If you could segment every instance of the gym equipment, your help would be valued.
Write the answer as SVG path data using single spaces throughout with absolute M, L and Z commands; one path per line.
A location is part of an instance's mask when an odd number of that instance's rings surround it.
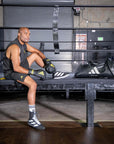
M 55 54 L 59 54 L 59 49 L 58 36 L 58 17 L 59 11 L 59 7 L 57 4 L 54 8 L 53 15 L 53 25 L 52 23 L 53 29 L 53 37 L 55 52 Z
M 42 80 L 44 80 L 46 78 L 46 74 L 44 70 L 41 69 L 37 70 L 29 69 L 29 70 L 28 74 L 31 75 L 37 76 L 38 77 Z
M 79 66 L 75 74 L 75 78 L 101 78 L 105 77 L 110 78 L 114 77 L 114 62 L 113 60 L 108 58 L 106 61 L 106 62 L 99 64 L 95 63 L 95 64 L 91 62 L 91 61 L 86 64 L 82 65 Z
M 108 58 L 107 63 L 107 65 L 110 71 L 114 78 L 114 59 Z
M 55 67 L 51 62 L 51 60 L 47 58 L 43 59 L 45 65 L 45 69 L 47 73 L 52 74 L 56 72 L 56 68 Z

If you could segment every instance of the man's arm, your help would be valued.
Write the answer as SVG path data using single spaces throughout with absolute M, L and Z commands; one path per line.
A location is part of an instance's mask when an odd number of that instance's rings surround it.
M 32 53 L 34 53 L 34 52 L 38 54 L 42 59 L 44 63 L 44 67 L 47 72 L 51 74 L 55 72 L 56 70 L 55 66 L 53 65 L 50 59 L 46 58 L 44 54 L 35 48 L 31 46 L 27 43 L 26 46 L 27 44 L 27 50 Z
M 20 50 L 18 46 L 16 45 L 12 45 L 10 53 L 11 56 L 10 56 L 13 66 L 13 70 L 16 72 L 28 74 L 28 71 L 30 71 L 24 68 L 25 67 L 20 66 Z
M 43 59 L 45 59 L 46 58 L 44 54 L 42 52 L 35 48 L 31 46 L 27 43 L 26 45 L 27 47 L 27 51 L 31 52 L 32 53 L 36 53 Z

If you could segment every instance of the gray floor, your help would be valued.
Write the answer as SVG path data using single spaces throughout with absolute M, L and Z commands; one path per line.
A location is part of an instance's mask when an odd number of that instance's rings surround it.
M 53 96 L 49 96 L 49 97 L 45 94 L 41 94 L 39 97 L 37 93 L 36 104 L 36 108 L 38 113 L 38 117 L 40 121 L 74 121 L 85 122 L 86 120 L 86 102 L 82 100 L 70 99 L 58 98 L 54 98 Z M 0 100 L 0 121 L 12 121 L 16 120 L 27 121 L 28 119 L 28 105 L 27 101 L 26 96 L 24 93 L 23 95 L 21 94 L 10 98 L 10 96 L 5 94 L 3 99 Z M 114 102 L 106 101 L 97 101 L 99 100 L 95 101 L 95 109 L 94 118 L 95 122 L 100 121 L 114 121 Z M 3 93 L 2 96 L 3 98 Z

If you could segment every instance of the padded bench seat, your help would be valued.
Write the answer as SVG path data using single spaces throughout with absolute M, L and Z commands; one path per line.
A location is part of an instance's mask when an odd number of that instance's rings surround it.
M 11 85 L 15 86 L 15 81 L 13 80 L 0 80 L 0 86 L 4 86 Z
M 39 78 L 33 77 L 33 78 L 37 83 L 38 84 L 37 88 L 38 92 L 40 90 L 66 90 L 66 98 L 70 97 L 69 96 L 69 91 L 72 90 L 85 90 L 87 84 L 91 84 L 92 83 L 97 85 L 98 87 L 98 84 L 101 90 L 103 89 L 104 90 L 107 84 L 109 88 L 109 84 L 110 86 L 109 90 L 112 87 L 114 87 L 114 79 L 106 79 L 96 78 L 98 79 L 92 78 L 79 78 L 63 79 L 47 79 L 43 81 L 38 79 Z M 21 90 L 21 87 L 23 91 L 23 85 L 18 83 L 13 80 L 0 80 L 0 90 L 3 90 L 1 89 L 7 87 L 7 91 L 9 86 L 10 86 L 10 90 L 11 90 L 11 86 L 12 86 L 12 90 L 13 92 L 13 87 L 17 86 L 16 87 L 17 90 Z M 15 91 L 15 88 L 14 89 Z
M 56 90 L 56 87 L 58 90 L 59 86 L 61 90 L 63 87 L 63 89 L 67 88 L 72 89 L 83 89 L 85 88 L 85 84 L 90 83 L 101 84 L 99 85 L 105 84 L 105 85 L 109 83 L 112 84 L 114 84 L 114 79 L 106 79 L 96 78 L 98 79 L 92 78 L 80 78 L 64 79 L 50 79 L 42 80 L 36 79 L 34 76 L 33 78 L 37 83 L 40 90 L 40 86 L 45 85 L 52 85 L 51 89 L 52 88 Z M 0 80 L 0 86 L 6 86 L 10 85 L 15 86 L 16 82 L 13 80 Z M 45 89 L 45 87 L 41 87 L 44 89 Z

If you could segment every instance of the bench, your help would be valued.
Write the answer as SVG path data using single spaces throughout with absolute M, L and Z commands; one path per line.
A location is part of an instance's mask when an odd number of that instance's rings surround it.
M 42 81 L 38 79 L 35 79 L 35 80 L 38 84 L 37 90 L 39 91 L 42 90 L 49 90 L 47 91 L 54 90 L 65 90 L 66 92 L 66 96 L 68 99 L 70 90 L 84 90 L 85 92 L 86 110 L 86 125 L 89 127 L 94 127 L 94 101 L 96 98 L 96 91 L 103 90 L 109 90 L 114 91 L 114 79 L 104 79 L 98 78 L 100 79 L 88 78 L 74 78 L 70 79 L 61 79 L 57 80 L 53 79 L 49 79 Z M 22 90 L 24 89 L 21 84 L 19 84 L 12 80 L 1 80 L 0 83 L 0 89 L 1 91 L 3 87 L 8 89 L 5 90 L 11 90 L 11 88 L 15 87 L 16 90 Z

